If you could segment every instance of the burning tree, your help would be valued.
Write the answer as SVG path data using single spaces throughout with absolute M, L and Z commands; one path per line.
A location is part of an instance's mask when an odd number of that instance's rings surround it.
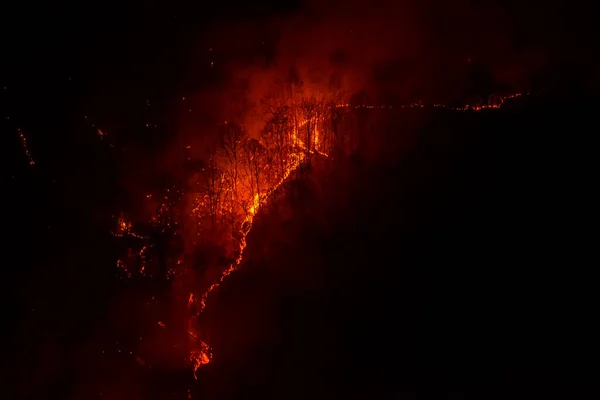
M 187 297 L 188 291 L 190 353 L 189 360 L 193 363 L 194 373 L 202 365 L 211 362 L 211 347 L 201 339 L 207 333 L 197 327 L 199 316 L 205 308 L 210 294 L 217 290 L 227 277 L 242 266 L 247 236 L 252 229 L 254 218 L 267 203 L 273 193 L 281 193 L 290 175 L 303 169 L 317 153 L 322 157 L 332 152 L 337 160 L 345 152 L 364 148 L 371 112 L 367 110 L 373 107 L 366 92 L 355 93 L 350 100 L 350 112 L 341 92 L 339 79 L 332 81 L 328 96 L 323 96 L 320 89 L 302 82 L 296 71 L 292 69 L 287 79 L 264 97 L 261 105 L 265 124 L 258 138 L 249 138 L 241 124 L 225 123 L 217 134 L 207 136 L 204 156 L 186 163 L 185 182 L 194 186 L 178 188 L 169 181 L 158 183 L 167 190 L 146 196 L 155 208 L 151 215 L 151 224 L 134 224 L 123 214 L 117 220 L 114 236 L 119 238 L 128 255 L 120 257 L 117 264 L 128 279 L 138 275 L 146 279 L 160 277 L 175 278 Z M 203 273 L 212 267 L 219 273 L 219 278 L 206 283 L 187 278 L 196 276 L 194 268 L 201 269 Z M 196 219 L 197 224 L 185 224 L 190 212 L 182 212 L 180 196 L 193 202 L 191 217 Z M 294 185 L 287 199 L 302 202 L 305 185 Z M 231 242 L 218 234 L 230 232 Z M 238 110 L 237 117 L 242 118 L 243 111 Z M 220 216 L 221 230 L 217 231 Z M 248 106 L 240 103 L 240 110 Z
M 314 136 L 318 117 L 321 110 L 321 103 L 315 97 L 307 98 L 303 97 L 300 102 L 300 110 L 306 133 L 306 142 L 304 143 L 306 155 L 306 159 L 310 161 L 310 155 L 314 149 L 314 143 L 315 139 Z
M 264 164 L 265 148 L 256 138 L 249 138 L 244 143 L 243 151 L 244 153 L 244 166 L 248 180 L 248 184 L 253 202 L 249 210 L 250 214 L 254 214 L 261 199 L 261 187 L 262 181 L 261 177 Z
M 238 191 L 240 172 L 240 165 L 242 154 L 244 137 L 243 132 L 240 126 L 226 123 L 223 132 L 221 145 L 226 157 L 228 165 L 225 171 L 225 180 L 227 187 L 227 199 L 229 203 L 229 208 L 232 240 L 235 237 L 237 209 L 241 205 Z
M 211 154 L 208 159 L 208 161 L 204 170 L 205 174 L 204 175 L 203 190 L 205 194 L 206 203 L 211 223 L 211 229 L 214 234 L 217 224 L 217 215 L 221 206 L 224 188 L 224 173 L 217 163 L 216 160 L 217 154 Z
M 288 147 L 292 127 L 290 115 L 290 107 L 286 105 L 279 105 L 271 108 L 270 113 L 270 117 L 267 122 L 263 134 L 264 140 L 267 144 L 267 147 L 271 150 L 274 155 L 274 160 L 277 166 L 277 176 L 279 180 L 284 176 L 287 166 L 288 161 L 287 159 L 289 150 Z

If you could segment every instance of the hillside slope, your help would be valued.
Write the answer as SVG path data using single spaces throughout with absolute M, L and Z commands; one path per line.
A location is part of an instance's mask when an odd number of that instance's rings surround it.
M 496 112 L 473 114 L 434 113 L 425 117 L 426 122 L 403 132 L 402 127 L 411 126 L 406 115 L 389 116 L 372 125 L 372 141 L 395 137 L 395 156 L 376 163 L 375 152 L 334 163 L 324 159 L 316 162 L 307 183 L 291 182 L 286 199 L 257 221 L 250 235 L 245 267 L 228 281 L 208 311 L 209 329 L 217 358 L 202 376 L 208 397 L 231 398 L 265 397 L 270 398 L 367 398 L 391 395 L 446 397 L 446 393 L 482 390 L 487 399 L 503 391 L 517 397 L 526 393 L 557 393 L 556 388 L 576 382 L 587 384 L 586 371 L 565 365 L 577 365 L 588 356 L 573 350 L 573 345 L 591 351 L 584 315 L 588 307 L 575 298 L 588 296 L 585 288 L 575 291 L 571 285 L 581 283 L 572 271 L 582 253 L 573 252 L 581 243 L 577 237 L 573 207 L 585 187 L 579 185 L 589 174 L 578 165 L 589 161 L 575 125 L 585 123 L 576 107 L 567 112 L 563 105 L 555 102 L 526 104 Z M 582 329 L 579 340 L 566 325 Z M 390 151 L 390 141 L 373 147 Z M 294 209 L 281 205 L 294 199 Z

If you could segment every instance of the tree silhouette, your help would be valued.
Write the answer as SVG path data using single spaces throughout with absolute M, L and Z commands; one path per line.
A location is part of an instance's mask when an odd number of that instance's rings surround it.
M 225 170 L 225 174 L 227 189 L 227 195 L 229 203 L 229 214 L 231 229 L 231 238 L 235 236 L 236 229 L 235 224 L 239 201 L 239 195 L 238 191 L 240 171 L 241 154 L 243 147 L 244 133 L 241 127 L 236 124 L 225 124 L 221 140 L 221 145 L 227 160 L 227 167 Z
M 290 107 L 281 104 L 280 106 L 274 107 L 270 110 L 270 117 L 267 122 L 264 131 L 265 142 L 271 147 L 274 155 L 274 160 L 277 165 L 277 174 L 280 179 L 284 176 L 287 166 L 287 158 L 289 138 L 292 128 L 290 114 Z
M 262 181 L 261 177 L 264 164 L 265 147 L 257 139 L 253 138 L 250 138 L 245 141 L 243 149 L 244 153 L 244 166 L 248 177 L 249 187 L 251 194 L 251 201 L 257 199 L 261 200 L 261 191 Z
M 304 125 L 303 129 L 306 133 L 305 149 L 307 162 L 308 161 L 314 148 L 314 133 L 321 106 L 320 102 L 316 98 L 312 97 L 310 98 L 302 98 L 300 102 L 300 112 L 301 110 Z

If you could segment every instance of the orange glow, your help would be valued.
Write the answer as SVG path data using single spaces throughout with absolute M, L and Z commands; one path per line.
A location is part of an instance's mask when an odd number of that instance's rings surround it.
M 35 161 L 33 160 L 32 156 L 28 147 L 27 140 L 25 136 L 20 129 L 16 129 L 19 134 L 21 141 L 23 149 L 28 160 L 29 165 L 35 165 Z
M 227 278 L 242 266 L 247 245 L 247 237 L 253 227 L 254 219 L 268 204 L 274 195 L 302 165 L 310 164 L 317 156 L 326 157 L 335 154 L 328 112 L 345 113 L 344 109 L 358 108 L 373 109 L 388 109 L 392 106 L 367 104 L 355 105 L 338 101 L 329 103 L 319 100 L 302 98 L 303 109 L 295 103 L 286 107 L 285 129 L 265 128 L 258 139 L 244 132 L 229 138 L 229 149 L 216 148 L 196 171 L 196 175 L 191 180 L 189 193 L 180 192 L 174 188 L 165 189 L 166 193 L 147 194 L 144 202 L 156 207 L 156 212 L 148 216 L 153 228 L 165 232 L 166 228 L 176 227 L 185 218 L 190 218 L 192 223 L 181 224 L 192 228 L 181 235 L 192 248 L 206 239 L 210 240 L 217 239 L 227 243 L 226 254 L 230 263 L 219 270 L 216 279 L 208 282 L 202 291 L 197 290 L 196 282 L 183 282 L 184 293 L 179 292 L 177 296 L 182 306 L 187 297 L 188 319 L 187 335 L 189 356 L 195 378 L 200 367 L 210 363 L 213 357 L 212 350 L 201 329 L 197 327 L 198 316 L 206 310 L 210 296 L 217 291 Z M 134 238 L 130 256 L 118 260 L 117 267 L 129 278 L 134 274 L 152 276 L 151 263 L 154 245 L 149 237 L 136 233 L 137 228 L 144 233 L 144 224 L 134 224 L 122 213 L 116 220 L 116 226 L 113 235 L 117 237 Z M 506 100 L 522 96 L 517 94 L 500 98 L 496 104 L 476 105 L 454 108 L 439 104 L 433 106 L 458 111 L 470 110 L 499 109 L 504 105 Z M 172 258 L 168 267 L 168 277 L 181 276 L 186 280 L 190 267 L 179 258 Z M 274 152 L 277 133 L 285 139 L 285 153 L 265 156 L 269 151 Z M 229 135 L 237 124 L 225 121 L 224 127 Z M 401 108 L 426 108 L 422 103 L 411 103 Z M 179 217 L 178 203 L 185 198 L 185 208 Z M 161 328 L 167 328 L 163 322 L 157 322 Z M 184 145 L 185 149 L 191 149 L 193 145 Z M 171 219 L 165 217 L 171 214 L 176 215 Z M 127 265 L 136 265 L 136 270 Z
M 207 301 L 211 294 L 217 290 L 224 280 L 241 266 L 247 244 L 246 238 L 253 225 L 254 218 L 268 202 L 271 196 L 289 177 L 305 160 L 307 152 L 307 146 L 298 136 L 298 131 L 294 128 L 289 134 L 291 143 L 296 143 L 298 149 L 290 154 L 290 160 L 282 175 L 265 190 L 253 195 L 245 217 L 240 225 L 237 256 L 227 269 L 222 271 L 219 278 L 208 287 L 200 297 L 198 304 L 197 314 L 203 313 L 207 306 Z M 188 332 L 193 341 L 198 344 L 195 349 L 191 351 L 190 358 L 193 364 L 194 375 L 196 379 L 196 373 L 200 366 L 210 363 L 212 356 L 210 345 L 199 339 L 197 333 L 191 328 Z M 316 125 L 317 120 L 312 123 L 315 125 L 312 140 L 312 145 L 309 154 L 319 154 L 323 156 L 328 156 L 319 150 L 321 146 Z M 198 215 L 206 204 L 206 200 L 197 198 L 192 211 L 192 215 Z M 188 300 L 188 307 L 192 306 L 196 301 L 193 293 L 190 293 Z M 306 126 L 308 121 L 304 120 L 298 124 L 298 129 Z M 243 192 L 233 194 L 235 198 L 243 197 Z
M 117 220 L 117 230 L 112 232 L 113 236 L 120 237 L 130 236 L 135 238 L 142 239 L 147 239 L 149 237 L 138 234 L 133 230 L 133 226 L 131 222 L 124 216 L 123 212 Z
M 307 120 L 303 120 L 297 125 L 299 129 L 294 129 L 290 132 L 291 142 L 296 144 L 299 149 L 290 155 L 290 162 L 282 176 L 264 191 L 253 195 L 245 217 L 241 225 L 237 255 L 234 261 L 226 269 L 222 271 L 219 278 L 208 287 L 200 297 L 197 313 L 201 313 L 206 309 L 208 299 L 212 293 L 216 291 L 228 276 L 240 268 L 244 258 L 244 254 L 247 244 L 246 238 L 251 229 L 255 217 L 269 200 L 271 196 L 305 160 L 307 154 L 318 154 L 327 157 L 327 153 L 323 151 L 321 141 L 320 132 L 317 128 L 318 123 L 321 119 L 311 121 L 310 127 Z M 212 357 L 210 346 L 203 341 L 199 341 L 200 346 L 191 353 L 190 357 L 194 365 L 194 377 L 199 367 L 209 363 Z M 474 106 L 464 108 L 479 111 L 485 109 L 496 109 L 501 107 L 507 99 L 519 97 L 520 94 L 502 97 L 499 104 Z M 310 148 L 299 136 L 299 131 L 305 127 L 312 130 L 310 140 Z M 207 199 L 199 200 L 191 212 L 195 214 L 200 213 Z M 388 108 L 387 106 L 363 105 L 362 107 L 367 109 L 380 108 Z M 191 292 L 188 302 L 189 307 L 196 301 Z M 412 103 L 409 107 L 424 108 L 422 103 Z M 337 104 L 335 108 L 349 107 L 349 104 Z M 189 335 L 198 341 L 197 335 L 191 330 Z M 243 197 L 242 193 L 238 193 L 234 197 Z M 453 110 L 462 110 L 462 108 L 457 108 Z
M 194 379 L 197 379 L 197 370 L 203 365 L 210 363 L 212 355 L 210 348 L 206 343 L 200 341 L 200 346 L 196 349 L 191 351 L 189 358 L 193 365 L 193 371 Z
M 246 238 L 252 227 L 253 220 L 259 211 L 268 201 L 272 193 L 276 191 L 301 164 L 305 158 L 305 152 L 306 146 L 302 140 L 298 138 L 296 132 L 291 132 L 292 141 L 297 142 L 301 151 L 294 153 L 292 157 L 292 161 L 281 178 L 268 188 L 263 195 L 255 194 L 252 199 L 252 203 L 242 225 L 238 254 L 234 262 L 222 272 L 220 277 L 216 282 L 212 283 L 200 298 L 200 303 L 199 314 L 205 309 L 207 299 L 220 285 L 229 275 L 238 269 L 243 259 L 244 251 L 247 245 Z M 299 124 L 299 128 L 305 126 L 308 121 L 304 121 Z M 315 133 L 315 138 L 319 137 Z M 318 153 L 324 155 L 326 153 Z M 315 140 L 316 144 L 319 141 Z

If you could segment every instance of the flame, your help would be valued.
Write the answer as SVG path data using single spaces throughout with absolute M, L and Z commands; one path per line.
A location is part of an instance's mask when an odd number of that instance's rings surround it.
M 240 268 L 244 255 L 247 244 L 246 237 L 252 229 L 254 218 L 269 200 L 271 196 L 305 160 L 306 154 L 306 145 L 297 135 L 296 129 L 291 134 L 293 141 L 298 144 L 300 150 L 292 154 L 291 161 L 281 177 L 262 195 L 256 194 L 253 196 L 252 203 L 245 218 L 240 231 L 238 254 L 235 260 L 223 271 L 218 279 L 210 285 L 200 298 L 197 314 L 201 313 L 206 309 L 207 301 L 211 294 L 217 290 L 227 277 Z M 198 347 L 191 351 L 190 358 L 193 364 L 194 378 L 197 379 L 197 370 L 203 365 L 210 363 L 212 356 L 212 351 L 209 345 L 205 342 L 199 339 L 195 333 L 191 330 L 187 333 L 198 343 Z M 319 142 L 317 130 L 315 129 L 313 152 L 326 156 L 326 154 L 317 150 Z M 190 293 L 188 300 L 188 307 L 191 307 L 195 301 L 193 293 Z M 298 126 L 303 127 L 308 121 L 304 121 Z
M 221 284 L 229 275 L 238 269 L 243 259 L 244 253 L 247 243 L 246 238 L 251 229 L 254 218 L 262 207 L 267 203 L 272 193 L 276 191 L 301 164 L 305 158 L 305 153 L 300 151 L 293 154 L 291 163 L 285 171 L 282 177 L 271 186 L 263 196 L 256 194 L 253 198 L 252 204 L 242 226 L 238 255 L 234 262 L 229 265 L 221 274 L 218 280 L 209 286 L 200 299 L 200 303 L 199 313 L 203 312 L 206 307 L 206 302 L 208 298 Z M 298 138 L 297 134 L 294 130 L 291 135 L 293 139 L 297 142 L 300 149 L 305 150 L 306 146 L 302 140 Z M 307 120 L 298 125 L 301 127 L 307 124 Z M 319 136 L 315 133 L 315 138 Z M 319 152 L 318 154 L 327 155 Z
M 193 365 L 193 373 L 194 379 L 197 379 L 197 372 L 201 365 L 205 365 L 210 363 L 212 356 L 211 350 L 209 346 L 203 341 L 199 341 L 200 345 L 197 349 L 191 351 L 189 358 Z
M 300 150 L 294 153 L 291 157 L 292 161 L 285 171 L 282 177 L 269 188 L 263 196 L 255 193 L 250 207 L 242 225 L 241 233 L 239 243 L 238 255 L 233 263 L 221 273 L 220 277 L 210 285 L 200 298 L 199 304 L 198 315 L 206 309 L 207 301 L 211 294 L 217 290 L 227 277 L 240 268 L 244 255 L 247 244 L 246 237 L 252 229 L 254 218 L 268 201 L 272 193 L 276 191 L 301 164 L 305 159 L 307 146 L 298 136 L 297 129 L 293 129 L 291 135 L 293 142 L 297 144 Z M 194 366 L 194 377 L 197 378 L 196 372 L 200 366 L 210 363 L 212 356 L 210 345 L 198 339 L 196 335 L 190 332 L 190 336 L 199 341 L 200 345 L 197 349 L 193 350 L 190 356 Z M 321 146 L 319 131 L 315 125 L 313 133 L 311 147 L 311 153 L 316 153 L 326 157 L 329 155 L 319 150 Z M 520 97 L 520 93 L 501 98 L 499 104 L 481 105 L 469 108 L 475 111 L 478 111 L 489 108 L 500 108 L 504 103 L 508 99 Z M 384 108 L 384 106 L 366 105 L 362 105 L 363 108 L 373 109 L 374 108 Z M 421 103 L 413 103 L 408 106 L 422 108 L 425 106 Z M 188 305 L 193 304 L 193 294 L 190 294 Z M 299 128 L 303 127 L 308 121 L 304 120 L 299 124 Z M 349 107 L 349 104 L 341 104 L 336 107 Z M 465 109 L 469 109 L 468 105 Z
M 324 121 L 324 116 L 311 119 L 309 145 L 300 138 L 301 128 L 305 127 L 309 121 L 303 120 L 292 129 L 288 136 L 292 149 L 282 174 L 278 171 L 277 178 L 270 181 L 261 182 L 261 189 L 251 194 L 246 193 L 245 214 L 243 218 L 239 217 L 234 229 L 239 226 L 239 234 L 235 243 L 235 258 L 208 287 L 202 294 L 190 292 L 187 301 L 187 306 L 198 316 L 205 311 L 209 297 L 216 291 L 231 274 L 240 268 L 244 259 L 247 242 L 247 237 L 253 226 L 254 219 L 268 203 L 273 195 L 303 163 L 307 162 L 307 157 L 311 154 L 318 154 L 328 158 L 318 122 Z M 203 365 L 209 364 L 213 358 L 212 350 L 209 344 L 201 339 L 199 333 L 191 326 L 194 317 L 190 317 L 188 333 L 193 348 L 188 355 L 193 367 L 193 375 L 196 380 L 198 369 Z M 172 224 L 177 224 L 176 219 L 169 220 L 164 217 L 166 212 L 171 209 L 175 203 L 171 202 L 168 196 L 163 197 L 157 194 L 158 208 L 156 215 L 151 218 L 155 227 L 168 227 Z M 146 240 L 150 238 L 135 232 L 133 224 L 122 213 L 117 220 L 116 229 L 113 235 L 119 237 L 132 237 Z M 466 105 L 462 107 L 454 108 L 434 103 L 433 107 L 441 107 L 458 111 L 470 110 L 477 111 L 488 109 L 497 109 L 505 105 L 506 100 L 520 97 L 521 93 L 499 98 L 497 102 L 483 105 Z M 207 208 L 210 200 L 206 195 L 196 195 L 193 200 L 192 215 L 200 217 L 203 209 Z M 335 105 L 336 108 L 392 108 L 391 106 L 366 104 L 360 105 L 342 104 Z M 135 254 L 143 261 L 139 273 L 143 274 L 145 270 L 145 263 L 147 249 L 153 245 L 147 243 Z M 117 266 L 131 278 L 131 273 L 123 261 L 118 259 Z M 231 198 L 238 200 L 243 198 L 242 193 L 232 193 L 240 191 L 228 188 Z M 425 107 L 422 102 L 408 104 L 400 107 L 421 108 Z M 19 132 L 26 154 L 30 157 L 24 136 Z M 222 184 L 225 178 L 223 173 L 219 178 Z M 164 322 L 157 322 L 160 327 L 165 328 Z M 153 198 L 153 194 L 146 194 L 147 199 Z M 181 260 L 177 260 L 177 265 L 182 264 Z M 105 135 L 98 130 L 100 136 Z M 262 186 L 269 185 L 268 189 Z M 184 146 L 189 149 L 190 145 Z M 170 188 L 165 191 L 170 192 Z

